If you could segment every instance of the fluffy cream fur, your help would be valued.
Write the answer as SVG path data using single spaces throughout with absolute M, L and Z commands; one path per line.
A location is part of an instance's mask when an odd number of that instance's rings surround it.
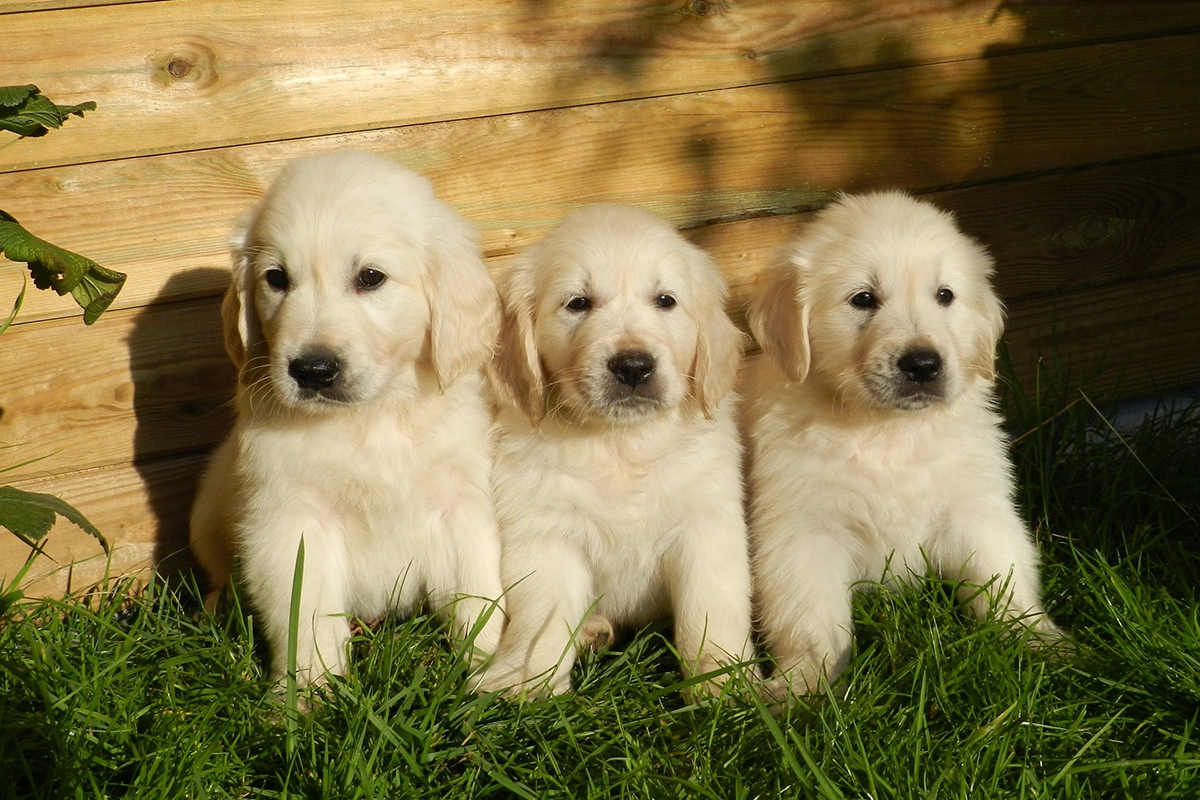
M 391 611 L 406 612 L 423 599 L 454 618 L 454 631 L 464 638 L 500 595 L 498 534 L 490 492 L 489 409 L 483 394 L 482 366 L 492 353 L 499 326 L 499 299 L 482 263 L 475 235 L 467 223 L 434 196 L 428 181 L 380 157 L 344 152 L 298 160 L 281 174 L 235 236 L 232 283 L 223 306 L 227 349 L 240 370 L 235 431 L 217 452 L 202 481 L 192 516 L 191 547 L 218 587 L 228 580 L 235 553 L 240 555 L 244 583 L 271 648 L 273 674 L 284 675 L 294 566 L 301 537 L 306 545 L 296 668 L 302 685 L 345 670 L 350 614 L 373 619 Z M 504 618 L 498 610 L 480 629 L 474 645 L 484 654 L 495 650 Z
M 750 586 L 733 394 L 743 338 L 724 313 L 725 282 L 708 258 L 655 215 L 625 207 L 597 206 L 572 213 L 517 261 L 504 280 L 501 350 L 492 368 L 495 388 L 503 402 L 498 421 L 495 492 L 503 546 L 502 570 L 510 622 L 483 687 L 533 695 L 568 691 L 577 640 L 605 639 L 607 623 L 636 624 L 673 614 L 677 646 L 689 675 L 707 672 L 750 655 Z M 724 675 L 700 685 L 701 691 L 716 691 Z
M 817 689 L 822 678 L 834 679 L 848 663 L 852 645 L 851 593 L 860 580 L 901 580 L 926 571 L 927 563 L 947 579 L 963 582 L 960 598 L 979 614 L 998 598 L 1006 616 L 1021 618 L 1052 637 L 1058 634 L 1041 607 L 1037 553 L 1013 503 L 1013 481 L 992 397 L 994 348 L 1003 326 L 1002 308 L 989 283 L 993 263 L 981 247 L 959 231 L 949 215 L 901 192 L 848 196 L 821 212 L 765 278 L 749 310 L 750 325 L 765 353 L 747 367 L 743 385 L 756 608 L 767 647 L 780 669 L 769 690 L 776 698 Z

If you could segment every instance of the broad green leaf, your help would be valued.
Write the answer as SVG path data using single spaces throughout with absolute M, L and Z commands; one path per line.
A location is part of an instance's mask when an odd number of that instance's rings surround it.
M 87 258 L 49 243 L 31 234 L 10 215 L 0 210 L 0 253 L 15 261 L 27 262 L 36 287 L 40 289 L 51 288 L 60 295 L 70 294 L 84 311 L 84 323 L 90 325 L 110 306 L 125 282 L 127 275 L 103 267 Z
M 83 116 L 86 111 L 96 110 L 96 103 L 91 101 L 71 106 L 58 105 L 40 93 L 36 85 L 0 87 L 0 129 L 6 129 L 21 136 L 36 137 L 44 135 L 51 129 L 60 128 L 70 115 Z
M 84 312 L 83 320 L 85 324 L 90 325 L 110 306 L 120 291 L 127 277 L 124 273 L 113 271 L 89 261 L 91 267 L 82 277 L 80 281 L 71 291 L 72 296 Z
M 10 108 L 19 105 L 32 95 L 37 94 L 39 91 L 35 85 L 27 85 L 23 86 L 4 86 L 0 87 L 0 108 Z
M 11 486 L 0 486 L 0 526 L 6 528 L 30 545 L 34 545 L 48 534 L 54 523 L 56 515 L 64 517 L 97 539 L 107 553 L 109 545 L 101 532 L 74 507 L 54 495 L 24 491 Z

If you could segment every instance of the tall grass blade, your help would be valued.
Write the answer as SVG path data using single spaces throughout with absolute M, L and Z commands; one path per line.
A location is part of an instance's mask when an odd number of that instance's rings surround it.
M 289 622 L 287 648 L 287 663 L 285 708 L 287 749 L 288 757 L 294 757 L 297 743 L 296 739 L 300 716 L 300 710 L 298 704 L 297 657 L 297 646 L 305 556 L 304 536 L 301 537 L 297 548 L 289 612 Z

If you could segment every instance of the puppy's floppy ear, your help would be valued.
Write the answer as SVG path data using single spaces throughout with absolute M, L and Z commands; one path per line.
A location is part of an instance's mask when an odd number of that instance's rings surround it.
M 990 284 L 989 276 L 993 273 L 993 261 L 983 247 L 972 242 L 979 278 L 978 292 L 973 292 L 978 298 L 977 308 L 973 309 L 980 315 L 980 329 L 972 345 L 972 350 L 969 361 L 971 367 L 988 382 L 994 382 L 996 378 L 995 356 L 996 348 L 1004 328 L 1004 307 Z
M 266 354 L 266 343 L 254 303 L 254 277 L 248 241 L 256 210 L 252 210 L 241 216 L 235 224 L 235 229 L 230 238 L 232 260 L 231 283 L 224 296 L 221 309 L 224 342 L 227 353 L 240 373 L 258 357 Z
M 499 352 L 488 366 L 488 375 L 498 399 L 518 408 L 536 424 L 545 414 L 544 379 L 534 337 L 534 291 L 530 255 L 524 254 L 518 258 L 501 280 L 501 295 L 502 315 Z
M 699 326 L 696 351 L 692 370 L 693 392 L 706 417 L 712 419 L 712 413 L 734 387 L 746 337 L 731 321 L 724 309 L 729 288 L 719 270 L 706 253 L 689 244 L 688 257 L 692 264 L 692 271 L 697 289 L 697 313 Z
M 494 354 L 500 323 L 499 301 L 495 287 L 483 263 L 477 235 L 471 226 L 447 205 L 440 209 L 441 218 L 435 226 L 429 256 L 428 300 L 431 311 L 431 347 L 433 364 L 440 386 L 444 389 L 469 371 L 482 367 Z
M 759 276 L 756 292 L 748 307 L 748 321 L 750 329 L 765 354 L 779 366 L 791 381 L 803 381 L 808 374 L 811 358 L 808 326 L 809 310 L 801 295 L 802 287 L 802 272 L 807 266 L 807 256 L 794 244 L 781 252 L 775 263 Z

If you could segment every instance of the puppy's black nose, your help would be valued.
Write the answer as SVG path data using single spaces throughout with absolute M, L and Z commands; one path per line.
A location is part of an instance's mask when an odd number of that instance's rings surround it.
M 340 369 L 339 361 L 335 354 L 325 352 L 312 352 L 291 360 L 289 364 L 288 373 L 301 388 L 316 390 L 327 388 L 333 384 L 339 375 Z
M 620 383 L 631 387 L 635 387 L 644 383 L 652 376 L 656 365 L 655 359 L 650 354 L 639 351 L 622 351 L 613 356 L 607 363 L 608 368 Z
M 913 350 L 905 353 L 898 359 L 897 366 L 910 381 L 922 384 L 932 382 L 939 377 L 942 364 L 942 359 L 936 351 L 930 350 Z

